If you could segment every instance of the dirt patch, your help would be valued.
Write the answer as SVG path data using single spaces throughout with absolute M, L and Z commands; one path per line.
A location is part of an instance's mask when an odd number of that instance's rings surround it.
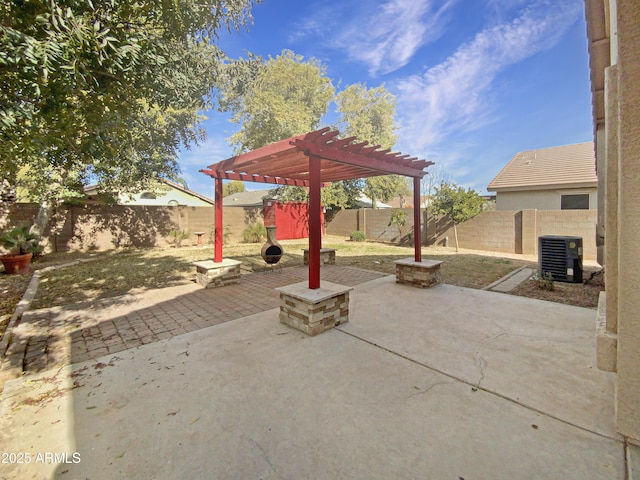
M 528 280 L 522 283 L 509 293 L 516 295 L 532 298 L 577 306 L 589 308 L 596 308 L 598 304 L 599 293 L 604 290 L 604 271 L 593 268 L 589 268 L 584 271 L 583 276 L 584 280 L 583 283 L 577 283 L 553 282 L 554 289 L 551 291 L 543 289 L 534 280 Z

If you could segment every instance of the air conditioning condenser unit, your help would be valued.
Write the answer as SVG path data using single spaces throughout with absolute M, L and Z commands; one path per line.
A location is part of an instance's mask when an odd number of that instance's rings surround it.
M 582 283 L 583 273 L 583 248 L 582 237 L 572 236 L 564 236 L 548 235 L 538 237 L 538 270 L 543 275 L 548 272 L 552 275 L 554 280 L 563 282 Z

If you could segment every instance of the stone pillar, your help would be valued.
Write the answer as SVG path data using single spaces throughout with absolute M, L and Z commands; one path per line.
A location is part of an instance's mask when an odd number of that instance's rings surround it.
M 399 260 L 394 262 L 396 266 L 396 283 L 404 284 L 422 288 L 427 288 L 442 283 L 440 267 L 444 262 L 440 261 L 426 260 L 418 262 L 411 258 Z
M 206 288 L 215 288 L 238 283 L 240 282 L 241 273 L 240 269 L 242 262 L 230 259 L 224 259 L 220 262 L 209 261 L 194 262 L 196 269 L 196 282 L 200 285 Z
M 305 333 L 310 336 L 314 336 L 344 323 L 348 322 L 349 308 L 349 293 L 352 288 L 325 281 L 321 281 L 320 287 L 315 289 L 308 288 L 307 283 L 303 282 L 275 289 L 280 293 L 280 322 Z
M 619 158 L 618 235 L 618 340 L 616 402 L 617 428 L 619 432 L 640 444 L 640 296 L 637 291 L 640 284 L 640 192 L 640 108 L 640 60 L 640 3 L 636 0 L 617 0 L 618 65 L 619 136 L 618 151 Z

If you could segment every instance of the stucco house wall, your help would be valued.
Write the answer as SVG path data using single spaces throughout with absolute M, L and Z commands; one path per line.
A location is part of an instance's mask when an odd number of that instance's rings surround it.
M 596 337 L 598 368 L 616 372 L 616 385 L 615 404 L 617 429 L 629 442 L 640 446 L 640 314 L 640 296 L 637 289 L 640 284 L 640 217 L 638 210 L 640 199 L 640 81 L 640 3 L 636 0 L 585 0 L 590 63 L 593 114 L 599 182 L 598 223 L 599 260 L 605 267 L 606 293 L 601 298 L 597 320 Z M 639 460 L 628 454 L 632 470 Z
M 153 206 L 180 206 L 203 207 L 209 207 L 214 205 L 214 200 L 196 192 L 192 191 L 177 183 L 171 181 L 165 180 L 162 188 L 155 191 L 144 191 L 134 194 L 117 194 L 117 204 L 122 205 Z M 98 185 L 92 185 L 84 188 L 88 203 L 94 203 L 99 200 Z
M 153 194 L 156 198 L 150 198 L 150 192 L 143 192 L 135 194 L 131 197 L 120 194 L 118 203 L 122 205 L 137 205 L 160 206 L 211 206 L 212 202 L 207 202 L 202 199 L 178 190 L 172 188 L 165 192 L 160 192 Z
M 571 189 L 567 188 L 550 190 L 510 191 L 498 192 L 496 195 L 496 210 L 502 211 L 509 210 L 526 210 L 530 209 L 547 210 L 561 210 L 561 199 L 562 195 L 568 195 L 589 194 L 589 209 L 593 210 L 597 209 L 597 188 L 593 188 L 585 188 Z
M 496 210 L 562 210 L 562 195 L 579 195 L 588 194 L 588 209 L 597 210 L 597 181 L 594 142 L 579 143 L 519 152 L 508 162 L 489 184 L 487 190 L 496 192 Z

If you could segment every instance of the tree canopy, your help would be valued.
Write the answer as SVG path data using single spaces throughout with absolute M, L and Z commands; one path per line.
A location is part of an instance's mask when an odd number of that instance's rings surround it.
M 340 115 L 337 127 L 348 136 L 355 136 L 361 140 L 366 140 L 375 145 L 379 145 L 384 149 L 393 147 L 397 139 L 395 132 L 396 128 L 394 119 L 395 113 L 395 97 L 388 92 L 383 85 L 369 89 L 363 84 L 358 83 L 348 86 L 336 95 L 337 110 Z M 367 178 L 362 187 L 363 192 L 372 200 L 372 207 L 376 208 L 376 201 L 386 202 L 398 195 L 402 197 L 410 194 L 409 182 L 407 178 L 397 175 L 387 175 Z
M 220 30 L 238 28 L 250 21 L 250 8 L 261 0 L 185 0 L 168 2 L 161 0 L 113 0 L 106 2 L 67 0 L 22 0 L 0 4 L 0 137 L 3 147 L 0 151 L 1 181 L 25 187 L 40 200 L 58 200 L 64 196 L 79 191 L 88 178 L 119 192 L 136 191 L 163 178 L 175 178 L 178 171 L 176 152 L 203 138 L 198 112 L 212 105 L 211 89 L 215 85 L 226 57 L 215 42 Z
M 335 92 L 331 79 L 326 76 L 326 67 L 313 58 L 303 62 L 303 57 L 285 49 L 281 54 L 257 66 L 251 61 L 241 63 L 230 68 L 233 75 L 226 75 L 227 81 L 221 88 L 221 107 L 232 112 L 231 121 L 240 125 L 239 130 L 230 138 L 230 142 L 240 152 L 252 150 L 288 137 L 302 134 L 317 129 L 323 116 L 326 112 Z M 236 75 L 240 72 L 244 80 L 238 83 Z
M 245 192 L 245 186 L 243 181 L 235 180 L 227 183 L 223 185 L 223 197 L 225 197 L 236 193 Z
M 335 101 L 339 115 L 337 128 L 347 136 L 356 136 L 360 139 L 369 141 L 384 148 L 392 148 L 398 139 L 395 133 L 396 128 L 394 119 L 395 113 L 395 97 L 389 93 L 383 85 L 373 88 L 367 88 L 366 84 L 357 83 L 348 86 L 336 95 Z
M 454 224 L 454 229 L 456 245 L 456 251 L 458 250 L 457 225 L 470 219 L 482 212 L 483 199 L 476 191 L 470 188 L 466 189 L 453 183 L 443 182 L 435 189 L 435 194 L 430 201 L 430 208 L 433 213 L 437 215 L 439 214 L 448 216 Z
M 229 64 L 220 89 L 220 108 L 233 114 L 231 121 L 240 125 L 240 129 L 229 140 L 238 152 L 254 149 L 279 140 L 318 129 L 332 101 L 336 104 L 339 115 L 336 128 L 340 129 L 344 136 L 353 136 L 390 149 L 396 142 L 394 117 L 395 111 L 395 99 L 383 86 L 368 88 L 363 84 L 350 85 L 336 94 L 332 82 L 326 75 L 326 67 L 315 59 L 306 59 L 285 49 L 282 54 L 265 62 L 254 56 Z M 346 208 L 355 206 L 364 189 L 372 198 L 387 201 L 396 195 L 409 193 L 406 179 L 398 176 L 385 176 L 372 179 L 335 182 L 322 190 L 322 202 L 328 208 Z M 303 187 L 278 187 L 271 191 L 274 196 L 286 201 L 306 201 L 308 192 Z

